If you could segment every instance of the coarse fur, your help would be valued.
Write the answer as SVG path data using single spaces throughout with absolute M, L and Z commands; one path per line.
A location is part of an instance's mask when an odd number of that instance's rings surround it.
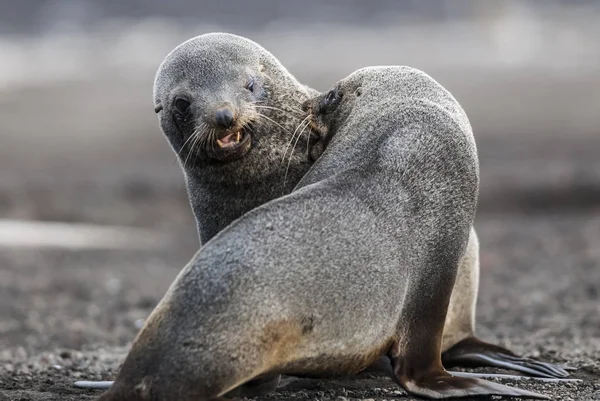
M 340 82 L 341 100 L 320 117 L 336 133 L 321 159 L 317 161 L 292 194 L 279 198 L 247 213 L 206 243 L 177 277 L 136 338 L 113 387 L 99 401 L 195 401 L 220 399 L 251 379 L 282 373 L 309 376 L 357 373 L 383 356 L 390 359 L 391 374 L 407 392 L 433 399 L 485 394 L 543 397 L 525 391 L 482 380 L 452 377 L 441 366 L 442 330 L 460 259 L 465 251 L 475 213 L 478 188 L 478 164 L 474 139 L 463 111 L 445 89 L 425 74 L 403 66 L 361 69 Z
M 312 163 L 306 151 L 309 135 L 301 119 L 306 116 L 300 109 L 301 103 L 318 92 L 298 82 L 270 52 L 251 40 L 229 33 L 210 33 L 195 37 L 181 44 L 168 54 L 157 71 L 154 87 L 154 102 L 161 128 L 177 156 L 185 175 L 189 198 L 197 223 L 200 240 L 203 244 L 234 220 L 253 208 L 290 192 Z M 243 135 L 241 142 L 233 147 L 221 148 L 217 141 L 227 135 L 237 133 Z M 217 114 L 226 108 L 231 114 L 231 126 L 224 125 Z

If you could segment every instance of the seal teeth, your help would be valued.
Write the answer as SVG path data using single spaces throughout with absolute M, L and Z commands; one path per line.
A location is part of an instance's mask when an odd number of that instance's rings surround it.
M 243 137 L 243 134 L 241 130 L 240 131 L 232 133 L 229 134 L 219 139 L 216 139 L 216 143 L 217 143 L 219 147 L 224 148 L 234 146 L 240 143 Z

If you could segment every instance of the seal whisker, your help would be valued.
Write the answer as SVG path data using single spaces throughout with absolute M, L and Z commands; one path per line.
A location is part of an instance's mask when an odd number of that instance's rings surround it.
M 307 121 L 304 125 L 297 138 L 291 150 L 289 160 L 285 172 L 283 184 L 285 185 L 288 173 L 292 158 L 293 158 L 293 152 L 301 136 L 305 129 L 309 126 L 309 122 Z
M 190 149 L 184 161 L 183 167 L 185 168 L 187 166 L 187 162 L 191 155 L 192 155 L 194 148 L 194 146 L 199 139 L 200 138 L 201 138 L 198 131 L 196 130 L 195 129 L 191 136 L 193 138 L 194 138 L 191 143 Z
M 258 101 L 251 102 L 249 103 L 256 106 L 257 105 L 261 107 L 274 109 L 277 110 L 284 112 L 288 112 L 292 111 L 297 112 L 297 113 L 302 115 L 306 114 L 306 112 L 299 108 L 295 108 L 290 105 L 286 105 L 288 110 L 286 110 L 279 108 L 275 107 L 271 104 L 272 105 L 268 105 L 264 104 L 264 100 L 256 100 Z M 298 103 L 301 104 L 303 103 Z
M 298 125 L 292 135 L 292 137 L 288 143 L 284 151 L 284 153 L 282 159 L 282 163 L 285 159 L 285 157 L 290 146 L 294 139 L 295 135 L 303 124 L 310 118 L 310 115 L 307 115 Z
M 183 167 L 184 169 L 187 165 L 187 161 L 191 154 L 191 151 L 192 147 L 190 147 L 190 151 L 188 151 L 186 156 L 183 162 Z M 193 134 L 190 137 L 191 140 L 192 138 L 192 144 L 196 137 L 195 133 L 191 133 Z
M 274 120 L 259 112 L 256 114 L 260 117 L 264 118 L 279 127 L 283 130 L 291 135 L 293 133 L 287 129 L 280 124 L 275 121 Z
M 307 137 L 306 152 L 309 157 L 310 155 L 310 144 L 311 134 L 312 126 L 307 135 Z M 310 120 L 308 120 L 306 125 L 309 126 L 310 126 L 312 121 Z M 309 116 L 312 116 L 312 114 L 309 114 Z
M 215 129 L 211 128 L 208 133 L 208 134 L 203 136 L 202 140 L 198 143 L 198 147 L 206 149 L 207 147 L 207 143 L 211 142 L 212 144 L 212 149 L 214 149 L 215 136 L 214 135 Z
M 309 149 L 311 134 L 310 136 L 310 131 L 307 136 L 306 149 L 306 154 L 309 155 L 310 149 Z M 310 125 L 310 121 L 309 123 L 306 124 L 309 125 Z
M 181 151 L 182 153 L 185 147 L 190 141 L 197 133 L 200 127 L 200 126 L 193 130 L 189 138 L 185 141 L 180 150 L 178 153 L 181 157 Z
M 208 138 L 209 135 L 200 135 L 200 133 L 204 131 L 208 126 L 209 125 L 203 123 L 195 130 L 195 134 L 196 138 L 192 143 L 190 147 L 190 151 L 187 158 L 186 157 L 186 162 L 190 155 L 194 154 L 194 152 L 196 148 L 200 148 L 200 149 L 204 147 L 204 144 Z M 203 128 L 202 130 L 200 129 Z
M 269 109 L 279 111 L 283 113 L 296 112 L 296 113 L 304 115 L 306 113 L 302 111 L 301 110 L 297 109 L 284 110 L 280 108 L 269 106 L 258 104 L 254 104 L 254 107 L 258 108 Z
M 216 139 L 216 129 L 214 128 L 212 128 L 210 132 L 209 138 L 209 142 L 212 150 L 214 151 L 215 147 Z

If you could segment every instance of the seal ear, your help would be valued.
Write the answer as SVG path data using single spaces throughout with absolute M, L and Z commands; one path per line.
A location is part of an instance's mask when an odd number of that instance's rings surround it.
M 162 109 L 163 111 L 163 107 L 161 103 L 158 103 L 154 108 L 155 113 L 159 113 Z

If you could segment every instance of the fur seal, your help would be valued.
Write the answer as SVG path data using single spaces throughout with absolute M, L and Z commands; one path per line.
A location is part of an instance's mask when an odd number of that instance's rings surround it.
M 299 109 L 302 102 L 318 92 L 302 84 L 269 52 L 251 40 L 229 33 L 208 33 L 190 39 L 179 45 L 167 55 L 156 73 L 153 94 L 161 128 L 177 157 L 184 172 L 189 199 L 196 219 L 200 241 L 204 243 L 234 220 L 253 208 L 290 192 L 312 164 L 304 146 L 294 146 L 310 140 L 302 118 L 306 115 Z
M 409 393 L 434 399 L 496 394 L 540 398 L 545 396 L 483 380 L 451 376 L 441 365 L 441 351 L 444 322 L 460 260 L 465 252 L 476 209 L 479 177 L 476 148 L 468 121 L 452 96 L 426 74 L 404 67 L 363 68 L 343 80 L 330 93 L 317 98 L 318 111 L 315 119 L 336 133 L 320 158 L 298 185 L 297 190 L 246 213 L 206 243 L 178 276 L 137 336 L 112 388 L 97 400 L 108 401 L 219 400 L 236 393 L 236 389 L 253 379 L 281 374 L 312 376 L 358 373 L 382 357 L 389 361 L 390 375 Z

